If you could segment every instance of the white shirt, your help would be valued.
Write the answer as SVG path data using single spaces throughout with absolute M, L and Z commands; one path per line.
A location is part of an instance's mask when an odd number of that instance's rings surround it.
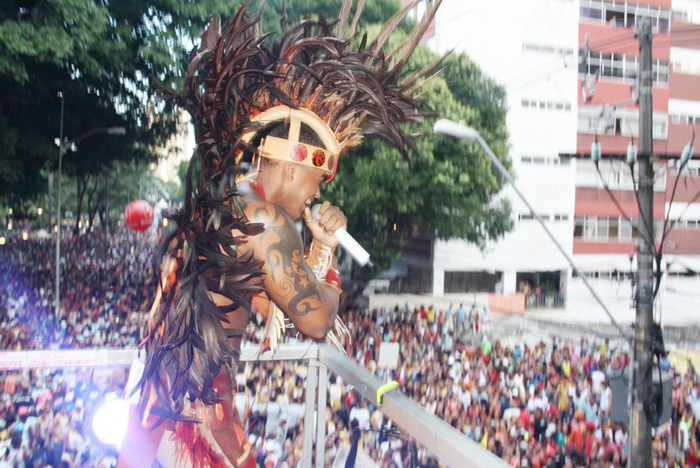
M 595 370 L 591 375 L 592 387 L 594 394 L 599 395 L 602 390 L 602 384 L 605 379 L 605 374 L 599 370 Z
M 610 399 L 612 391 L 610 387 L 609 386 L 602 390 L 601 396 L 600 407 L 600 408 L 603 412 L 607 412 L 608 408 L 609 410 Z
M 358 425 L 360 429 L 365 430 L 370 430 L 370 414 L 368 408 L 361 408 L 355 407 L 350 411 L 349 420 L 352 421 L 353 419 L 358 421 Z

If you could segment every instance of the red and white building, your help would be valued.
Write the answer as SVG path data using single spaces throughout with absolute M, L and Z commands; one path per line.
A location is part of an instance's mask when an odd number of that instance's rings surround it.
M 662 292 L 657 301 L 657 311 L 675 322 L 683 321 L 687 311 L 700 308 L 697 275 L 700 271 L 700 185 L 697 156 L 679 173 L 677 163 L 684 146 L 691 140 L 700 110 L 700 25 L 691 22 L 700 18 L 692 9 L 700 10 L 700 2 L 674 2 L 670 0 L 647 0 L 643 3 L 580 0 L 577 153 L 577 163 L 573 249 L 575 262 L 592 278 L 596 286 L 631 319 L 631 286 L 620 300 L 619 289 L 635 268 L 638 209 L 633 186 L 638 174 L 632 175 L 624 157 L 631 140 L 637 142 L 639 127 L 639 109 L 634 98 L 638 96 L 639 44 L 635 36 L 637 22 L 644 16 L 652 20 L 653 150 L 656 157 L 654 192 L 654 223 L 656 239 L 660 243 L 666 216 L 672 229 L 663 245 L 665 277 Z M 591 145 L 597 136 L 601 144 L 603 159 L 599 165 L 602 177 L 597 172 L 589 157 Z M 585 297 L 582 282 L 573 280 L 570 286 L 570 294 L 575 297 Z M 604 188 L 604 179 L 624 211 L 624 216 Z M 578 308 L 569 301 L 569 309 Z M 673 190 L 678 178 L 675 196 Z
M 651 18 L 653 26 L 653 150 L 657 157 L 654 201 L 654 219 L 659 237 L 667 213 L 673 226 L 664 246 L 664 282 L 656 308 L 675 322 L 698 319 L 686 317 L 689 310 L 700 311 L 700 176 L 700 139 L 690 164 L 679 174 L 676 163 L 694 128 L 700 134 L 700 0 L 644 0 L 640 2 L 599 0 L 495 0 L 487 2 L 472 0 L 444 0 L 432 30 L 425 37 L 433 50 L 465 52 L 486 73 L 506 87 L 510 152 L 517 184 L 616 316 L 623 321 L 634 320 L 630 272 L 635 270 L 637 204 L 625 155 L 632 138 L 638 146 L 639 110 L 635 102 L 639 57 L 636 23 L 642 16 Z M 517 294 L 525 282 L 556 294 L 563 292 L 566 313 L 591 320 L 607 320 L 579 278 L 572 277 L 571 268 L 514 193 L 506 188 L 503 195 L 512 200 L 515 229 L 502 240 L 488 244 L 484 252 L 460 240 L 434 242 L 423 262 L 408 255 L 409 272 L 423 275 L 422 287 L 437 296 L 462 292 L 478 274 L 499 277 L 504 295 Z M 628 222 L 608 194 L 590 158 L 591 144 L 598 134 L 603 156 L 599 166 L 603 177 L 632 223 Z M 671 203 L 673 187 L 679 177 L 675 197 Z

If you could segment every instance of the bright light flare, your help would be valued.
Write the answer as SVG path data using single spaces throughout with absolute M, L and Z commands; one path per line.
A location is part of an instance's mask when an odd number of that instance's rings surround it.
M 129 403 L 123 399 L 115 392 L 106 395 L 104 400 L 97 408 L 93 414 L 92 421 L 92 428 L 97 438 L 104 444 L 120 448 L 126 434 L 128 426 Z
M 0 246 L 2 246 L 6 245 L 7 240 L 6 239 L 4 236 L 0 236 Z
M 27 241 L 29 237 L 29 236 L 27 232 L 23 232 L 22 235 L 22 239 L 25 241 Z

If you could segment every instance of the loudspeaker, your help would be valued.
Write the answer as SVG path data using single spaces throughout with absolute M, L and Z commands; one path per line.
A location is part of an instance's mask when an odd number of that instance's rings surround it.
M 629 424 L 629 417 L 628 396 L 629 388 L 628 384 L 629 378 L 629 370 L 623 375 L 610 378 L 610 385 L 612 393 L 611 419 L 615 422 Z M 671 416 L 673 379 L 665 373 L 662 373 L 662 385 L 659 382 L 658 370 L 654 366 L 652 388 L 650 393 L 655 393 L 663 391 L 661 395 L 661 408 L 658 426 L 662 425 L 669 420 Z M 638 396 L 644 402 L 650 395 L 641 392 Z

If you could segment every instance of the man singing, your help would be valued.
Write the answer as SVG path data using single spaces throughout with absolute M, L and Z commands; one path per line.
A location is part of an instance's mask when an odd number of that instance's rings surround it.
M 251 450 L 233 403 L 233 384 L 242 338 L 252 310 L 266 316 L 265 345 L 274 350 L 288 319 L 301 333 L 315 340 L 323 340 L 335 324 L 342 289 L 335 254 L 338 243 L 333 234 L 348 223 L 340 209 L 325 201 L 314 218 L 309 207 L 320 197 L 320 186 L 336 178 L 340 154 L 369 137 L 381 137 L 405 153 L 413 143 L 398 124 L 419 119 L 424 115 L 412 95 L 437 63 L 400 79 L 402 69 L 435 14 L 440 1 L 433 2 L 414 32 L 391 53 L 391 61 L 384 56 L 384 45 L 412 5 L 406 7 L 389 19 L 375 41 L 368 44 L 367 37 L 353 41 L 364 1 L 359 2 L 351 22 L 352 0 L 345 0 L 337 23 L 304 21 L 288 30 L 276 41 L 260 33 L 260 12 L 251 17 L 242 6 L 220 33 L 219 21 L 212 21 L 185 74 L 185 94 L 174 96 L 193 116 L 197 146 L 188 169 L 185 208 L 171 219 L 177 228 L 162 244 L 163 265 L 150 319 L 139 408 L 132 411 L 128 433 L 121 451 L 119 467 L 149 467 L 156 458 L 162 466 L 231 467 L 255 466 Z M 301 218 L 314 238 L 305 247 L 295 224 Z M 241 161 L 250 161 L 253 169 L 246 177 L 238 173 Z

